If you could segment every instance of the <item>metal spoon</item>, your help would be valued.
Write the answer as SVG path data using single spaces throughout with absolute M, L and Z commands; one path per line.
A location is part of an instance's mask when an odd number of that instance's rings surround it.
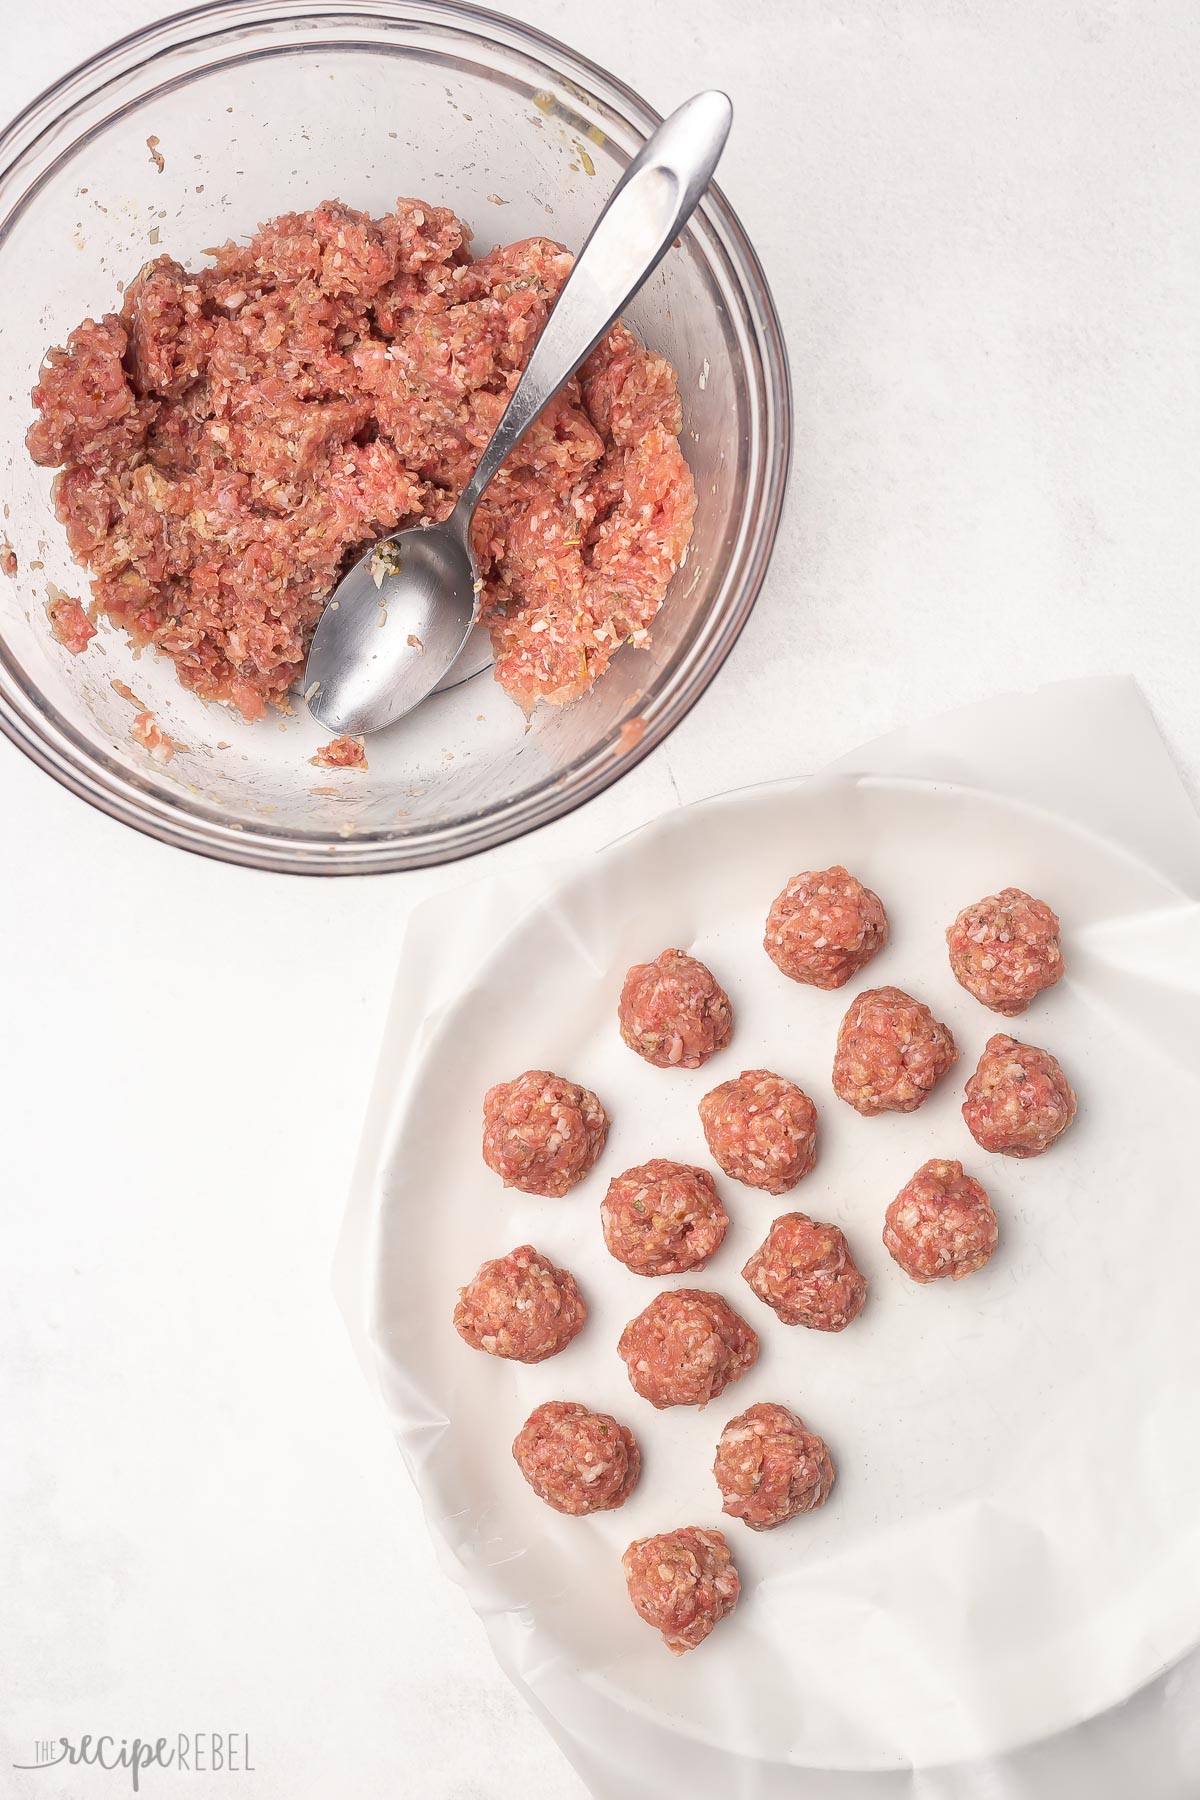
M 470 526 L 478 501 L 502 463 L 547 404 L 582 363 L 655 268 L 692 213 L 712 175 L 731 127 L 732 107 L 727 95 L 713 90 L 689 99 L 658 128 L 623 175 L 575 262 L 493 436 L 451 515 L 442 524 L 427 524 L 395 533 L 366 551 L 345 575 L 317 625 L 308 656 L 304 691 L 311 711 L 324 726 L 357 735 L 383 729 L 417 706 L 447 675 L 471 632 L 478 605 L 479 577 L 470 545 Z

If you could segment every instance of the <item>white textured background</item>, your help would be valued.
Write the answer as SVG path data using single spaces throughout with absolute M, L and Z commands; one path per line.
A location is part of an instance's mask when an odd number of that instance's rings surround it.
M 190 1790 L 276 1800 L 576 1800 L 580 1784 L 492 1667 L 480 1630 L 434 1566 L 406 1479 L 354 1364 L 328 1291 L 329 1264 L 403 919 L 417 896 L 471 876 L 471 867 L 353 884 L 292 882 L 204 864 L 127 833 L 73 800 L 0 742 L 0 946 L 0 1793 L 57 1800 L 118 1791 L 113 1777 L 10 1772 L 42 1735 L 248 1730 L 257 1773 L 228 1783 L 192 1776 Z M 1195 793 L 1200 780 L 1198 716 L 1200 140 L 1200 9 L 1183 0 L 705 0 L 527 0 L 511 9 L 605 62 L 662 109 L 718 81 L 739 109 L 721 180 L 761 252 L 789 334 L 799 425 L 790 502 L 767 589 L 723 676 L 666 747 L 583 813 L 493 858 L 517 863 L 588 848 L 673 804 L 739 783 L 803 770 L 914 715 L 1044 677 L 1129 670 L 1139 677 Z M 5 105 L 13 109 L 85 54 L 165 10 L 148 0 L 9 1 L 4 20 Z

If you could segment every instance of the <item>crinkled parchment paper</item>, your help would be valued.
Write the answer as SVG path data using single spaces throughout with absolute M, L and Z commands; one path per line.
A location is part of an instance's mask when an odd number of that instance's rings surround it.
M 421 907 L 409 929 L 336 1271 L 339 1301 L 418 1487 L 445 1562 L 484 1619 L 499 1660 L 603 1800 L 872 1800 L 895 1796 L 1184 1800 L 1200 1787 L 1200 1320 L 1200 1220 L 1193 1148 L 1200 1105 L 1200 823 L 1134 684 L 1090 680 L 1000 697 L 871 744 L 812 780 L 752 789 L 672 813 L 582 864 L 466 885 Z M 760 1064 L 800 1080 L 821 1111 L 819 1164 L 797 1193 L 780 1202 L 720 1180 L 733 1225 L 699 1284 L 722 1292 L 762 1334 L 758 1367 L 707 1410 L 655 1414 L 631 1390 L 614 1347 L 620 1328 L 658 1289 L 606 1255 L 598 1205 L 611 1174 L 655 1154 L 707 1162 L 694 1104 L 715 1080 Z M 1062 914 L 1069 979 L 1037 1001 L 1012 1029 L 1058 1053 L 1081 1098 L 1079 1121 L 1045 1157 L 1022 1163 L 979 1152 L 960 1119 L 961 1088 L 989 1034 L 1009 1028 L 952 981 L 941 934 L 961 905 L 1010 882 L 1047 897 Z M 506 1193 L 479 1160 L 479 1105 L 485 1086 L 534 1065 L 555 1068 L 599 1091 L 614 1120 L 608 1148 L 593 1174 L 563 1202 Z M 963 1061 L 917 1115 L 863 1121 L 834 1099 L 828 1078 L 836 1027 L 851 992 L 886 981 L 912 990 L 953 1026 Z M 765 909 L 789 874 L 846 862 L 886 899 L 893 941 L 848 993 L 824 995 L 785 982 L 760 949 Z M 831 1442 L 839 1479 L 824 1510 L 766 1535 L 722 1519 L 710 1461 L 725 1418 L 767 1397 L 789 1403 Z M 527 1240 L 575 1271 L 592 1310 L 588 1328 L 564 1354 L 530 1370 L 468 1351 L 449 1325 L 455 1291 L 483 1260 Z M 633 1426 L 646 1454 L 643 1480 L 625 1509 L 586 1520 L 562 1519 L 538 1502 L 511 1464 L 510 1441 L 532 1405 L 552 1397 L 589 1400 Z M 724 1524 L 744 1582 L 740 1608 L 697 1652 L 674 1660 L 628 1606 L 618 1556 L 631 1537 L 685 1523 Z M 731 991 L 737 1019 L 733 1047 L 696 1073 L 651 1070 L 619 1043 L 613 1013 L 624 968 L 670 944 L 696 950 Z M 965 1282 L 921 1288 L 904 1280 L 879 1243 L 884 1207 L 916 1167 L 932 1155 L 957 1157 L 988 1186 L 1000 1220 L 1001 1244 L 989 1268 Z M 842 1225 L 872 1286 L 865 1314 L 843 1335 L 786 1330 L 751 1296 L 738 1271 L 774 1215 L 796 1206 Z

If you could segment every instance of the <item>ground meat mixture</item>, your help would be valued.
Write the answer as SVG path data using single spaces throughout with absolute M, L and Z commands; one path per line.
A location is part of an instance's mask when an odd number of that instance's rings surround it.
M 965 1174 L 961 1162 L 929 1160 L 917 1172 L 888 1207 L 882 1241 L 894 1260 L 912 1279 L 923 1284 L 947 1277 L 956 1281 L 985 1266 L 997 1244 L 997 1222 L 987 1194 L 979 1183 Z
M 635 1273 L 652 1276 L 700 1271 L 720 1246 L 728 1226 L 728 1216 L 718 1196 L 712 1177 L 703 1169 L 663 1159 L 653 1159 L 613 1178 L 600 1210 L 606 1246 L 614 1257 Z
M 756 1332 L 718 1295 L 704 1291 L 681 1289 L 660 1293 L 624 1330 L 617 1346 L 635 1390 L 659 1410 L 676 1405 L 704 1406 L 757 1361 L 759 1346 Z
M 632 1542 L 621 1559 L 631 1600 L 640 1617 L 661 1633 L 667 1648 L 677 1655 L 697 1647 L 736 1605 L 741 1586 L 723 1532 L 689 1527 Z
M 888 941 L 888 919 L 880 899 L 838 864 L 826 870 L 805 872 L 793 877 L 771 905 L 766 924 L 764 948 L 782 972 L 793 980 L 827 990 L 839 988 L 862 969 Z
M 1042 990 L 1058 983 L 1064 971 L 1057 916 L 1047 904 L 1015 888 L 1007 888 L 964 909 L 946 933 L 951 966 L 956 979 L 985 1006 L 1008 1017 L 1021 1013 Z
M 823 1506 L 834 1483 L 834 1469 L 825 1440 L 808 1430 L 798 1416 L 782 1405 L 762 1402 L 754 1405 L 728 1422 L 719 1440 L 713 1472 L 723 1497 L 723 1511 L 757 1531 L 772 1529 L 800 1514 Z
M 320 748 L 309 761 L 313 766 L 365 770 L 369 767 L 365 751 L 365 743 L 363 737 L 339 736 Z
M 490 1088 L 484 1099 L 483 1157 L 488 1166 L 509 1186 L 530 1194 L 561 1198 L 590 1171 L 604 1146 L 608 1128 L 607 1113 L 594 1093 L 549 1071 L 534 1070 Z
M 647 1061 L 660 1068 L 679 1067 L 695 1070 L 729 1042 L 732 1031 L 732 1014 L 728 996 L 703 963 L 677 949 L 664 950 L 654 962 L 631 967 L 622 987 L 617 1014 L 623 1041 Z
M 54 637 L 74 655 L 81 654 L 96 635 L 96 628 L 87 617 L 79 600 L 66 595 L 57 595 L 47 603 L 46 610 Z
M 840 1027 L 833 1069 L 834 1091 L 864 1117 L 888 1111 L 911 1112 L 921 1105 L 941 1077 L 954 1065 L 959 1055 L 949 1028 L 935 1020 L 929 1008 L 893 986 L 864 991 L 851 1004 Z
M 817 1114 L 813 1102 L 797 1085 L 766 1070 L 749 1070 L 711 1090 L 699 1103 L 699 1114 L 709 1149 L 722 1170 L 732 1178 L 776 1196 L 791 1189 L 813 1168 L 816 1154 Z
M 595 1413 L 577 1402 L 549 1401 L 534 1409 L 513 1443 L 513 1455 L 525 1479 L 541 1499 L 558 1512 L 574 1516 L 618 1508 L 629 1498 L 640 1473 L 640 1451 L 632 1433 L 609 1415 Z
M 365 543 L 406 524 L 445 519 L 474 468 L 572 264 L 568 252 L 535 237 L 472 260 L 464 226 L 446 209 L 407 199 L 378 220 L 334 202 L 272 220 L 247 243 L 224 244 L 209 267 L 191 273 L 167 255 L 152 261 L 127 288 L 121 313 L 83 322 L 46 360 L 32 398 L 39 414 L 27 437 L 34 461 L 59 468 L 55 502 L 73 554 L 89 569 L 98 606 L 139 645 L 151 645 L 174 661 L 184 686 L 257 719 L 295 683 L 323 605 L 347 564 Z M 690 538 L 696 491 L 679 446 L 681 411 L 674 371 L 618 323 L 546 410 L 490 486 L 474 519 L 483 619 L 492 634 L 498 680 L 521 705 L 569 702 L 588 689 L 623 642 L 642 644 Z
M 158 761 L 165 764 L 173 759 L 177 746 L 167 733 L 154 723 L 155 714 L 147 709 L 139 712 L 130 725 L 130 736 Z
M 452 1321 L 466 1343 L 489 1354 L 533 1365 L 563 1350 L 582 1329 L 588 1313 L 572 1274 L 557 1267 L 527 1244 L 498 1259 L 485 1262 L 470 1283 L 461 1290 Z
M 774 1310 L 784 1325 L 801 1325 L 827 1332 L 840 1332 L 860 1314 L 866 1298 L 867 1282 L 856 1266 L 842 1230 L 830 1224 L 817 1222 L 797 1211 L 775 1219 L 764 1242 L 744 1266 L 743 1275 L 756 1295 Z
M 1018 1158 L 1034 1157 L 1046 1151 L 1075 1119 L 1077 1098 L 1057 1059 L 1044 1049 L 1018 1042 L 1003 1033 L 989 1039 L 976 1070 L 967 1083 L 962 1115 L 975 1141 L 986 1151 Z

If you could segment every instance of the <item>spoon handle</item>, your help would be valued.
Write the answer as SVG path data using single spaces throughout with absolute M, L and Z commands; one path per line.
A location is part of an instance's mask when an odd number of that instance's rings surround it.
M 732 123 L 732 106 L 726 94 L 712 89 L 688 100 L 659 126 L 624 173 L 576 259 L 500 421 L 454 511 L 453 524 L 465 535 L 480 497 L 503 461 L 547 404 L 581 364 L 656 267 L 692 213 L 711 178 Z

